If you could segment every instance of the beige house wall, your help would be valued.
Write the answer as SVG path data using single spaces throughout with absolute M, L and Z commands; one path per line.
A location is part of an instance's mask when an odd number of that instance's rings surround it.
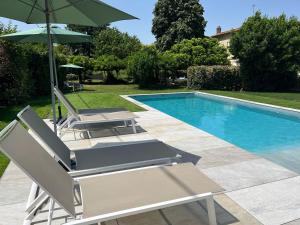
M 232 65 L 234 66 L 238 66 L 239 64 L 238 65 L 238 60 L 233 59 L 233 55 L 230 53 L 229 49 L 230 45 L 230 41 L 232 37 L 233 33 L 234 32 L 230 32 L 226 33 L 223 33 L 219 35 L 215 35 L 211 37 L 218 39 L 219 43 L 224 46 L 224 47 L 228 49 L 229 57 L 229 59 Z

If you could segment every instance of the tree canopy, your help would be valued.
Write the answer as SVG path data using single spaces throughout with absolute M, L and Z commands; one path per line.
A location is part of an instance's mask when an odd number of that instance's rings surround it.
M 232 38 L 230 48 L 233 55 L 239 59 L 241 67 L 241 74 L 243 77 L 244 85 L 247 90 L 264 91 L 279 91 L 291 89 L 295 85 L 300 62 L 300 22 L 294 17 L 288 18 L 284 15 L 277 17 L 269 18 L 258 12 L 252 17 L 250 17 L 242 26 L 239 32 Z
M 93 37 L 100 32 L 106 29 L 107 29 L 108 25 L 104 25 L 99 27 L 92 27 L 88 26 L 74 25 L 68 24 L 66 28 L 69 30 L 76 32 L 84 33 L 85 34 L 89 35 Z
M 167 51 L 167 53 L 180 54 L 181 56 L 176 58 L 180 58 L 182 62 L 183 60 L 188 61 L 187 66 L 185 69 L 189 66 L 196 65 L 229 65 L 228 55 L 229 57 L 228 52 L 226 48 L 220 45 L 216 39 L 208 38 L 194 38 L 190 40 L 185 40 L 173 46 L 170 51 Z
M 141 49 L 142 45 L 139 39 L 135 36 L 131 36 L 127 33 L 120 32 L 120 31 L 115 28 L 108 28 L 98 33 L 95 37 L 93 43 L 95 47 L 94 52 L 95 57 L 98 57 L 102 55 L 113 55 L 121 59 L 123 59 L 129 56 L 133 53 L 136 52 Z
M 157 42 L 157 46 L 159 50 L 164 51 L 169 49 L 175 44 L 185 39 L 200 38 L 204 36 L 206 22 L 203 16 L 204 9 L 198 0 L 158 0 L 155 6 L 154 13 L 153 11 L 154 16 L 152 29 L 152 33 L 155 35 Z

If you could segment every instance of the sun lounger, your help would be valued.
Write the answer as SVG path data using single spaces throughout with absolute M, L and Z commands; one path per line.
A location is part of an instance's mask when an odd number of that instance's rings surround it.
M 207 208 L 210 225 L 216 225 L 216 217 L 213 197 L 213 193 L 223 191 L 220 187 L 203 174 L 195 167 L 191 164 L 181 164 L 170 166 L 156 166 L 109 173 L 74 179 L 61 167 L 55 161 L 43 148 L 36 140 L 28 141 L 29 133 L 15 120 L 0 133 L 0 149 L 41 188 L 44 192 L 36 197 L 42 199 L 40 196 L 45 192 L 50 199 L 48 220 L 49 224 L 53 218 L 54 206 L 56 202 L 68 214 L 65 218 L 70 217 L 75 220 L 66 221 L 65 225 L 86 224 L 94 224 L 120 218 L 178 205 L 180 205 L 203 200 L 207 200 Z M 46 201 L 46 198 L 41 201 L 34 200 L 34 207 L 27 211 L 24 224 L 30 224 Z M 82 205 L 82 212 L 78 215 L 75 209 L 75 202 Z
M 134 120 L 137 116 L 125 109 L 121 108 L 114 108 L 92 109 L 81 109 L 77 110 L 58 88 L 54 87 L 54 92 L 57 97 L 64 105 L 67 109 L 69 114 L 67 119 L 59 126 L 61 134 L 63 134 L 63 129 L 69 129 L 81 127 L 84 125 L 85 127 L 89 125 L 96 124 L 116 122 L 124 122 L 125 126 L 127 126 L 127 122 L 130 122 L 132 126 L 133 132 L 136 133 L 135 120 Z
M 68 171 L 71 171 L 74 176 L 111 171 L 152 165 L 169 163 L 178 160 L 180 157 L 175 151 L 165 144 L 159 141 L 155 140 L 130 144 L 125 144 L 116 146 L 99 148 L 81 149 L 71 151 L 61 140 L 33 110 L 29 105 L 17 114 L 21 121 L 25 123 L 34 133 L 34 137 L 37 138 L 45 144 L 51 152 Z M 72 160 L 72 155 L 74 155 Z

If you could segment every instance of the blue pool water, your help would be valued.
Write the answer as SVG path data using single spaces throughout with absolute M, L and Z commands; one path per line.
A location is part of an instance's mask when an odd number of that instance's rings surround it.
M 146 95 L 136 96 L 132 96 L 132 98 L 172 116 L 216 136 L 248 151 L 269 159 L 299 173 L 300 173 L 300 113 L 268 107 L 261 106 L 209 95 L 205 95 L 200 93 L 193 93 L 187 94 Z

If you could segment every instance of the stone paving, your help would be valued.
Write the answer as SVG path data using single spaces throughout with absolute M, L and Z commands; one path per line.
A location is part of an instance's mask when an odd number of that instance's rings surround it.
M 63 139 L 71 149 L 97 147 L 155 139 L 163 141 L 183 156 L 182 162 L 192 162 L 205 174 L 224 188 L 225 192 L 215 196 L 218 224 L 249 225 L 275 225 L 280 224 L 295 225 L 300 224 L 300 195 L 297 191 L 300 187 L 300 179 L 299 175 L 260 157 L 251 154 L 209 134 L 156 110 L 127 98 L 129 100 L 147 109 L 148 111 L 135 113 L 139 116 L 137 120 L 139 133 L 135 135 L 123 128 L 102 130 L 92 132 L 93 139 L 81 139 L 78 135 L 78 140 L 74 141 L 73 134 L 66 134 Z M 15 165 L 11 163 L 0 181 L 0 225 L 8 225 L 21 224 L 24 217 L 24 210 L 31 182 Z M 185 205 L 152 212 L 106 222 L 106 225 L 200 225 L 208 224 L 205 208 L 201 202 Z M 65 213 L 57 210 L 55 216 L 63 215 Z M 38 219 L 45 219 L 48 214 L 44 213 Z M 57 220 L 52 224 L 60 224 L 63 220 Z
M 143 107 L 149 111 L 137 113 L 139 124 L 153 136 L 176 148 L 180 151 L 186 153 L 186 161 L 192 161 L 200 170 L 226 190 L 224 194 L 248 212 L 261 223 L 266 225 L 293 224 L 300 224 L 300 186 L 299 181 L 300 177 L 298 174 L 267 160 L 254 155 L 231 144 L 217 138 L 216 137 L 150 107 L 134 100 L 129 97 L 123 96 L 128 100 Z M 225 203 L 222 207 L 227 208 Z

